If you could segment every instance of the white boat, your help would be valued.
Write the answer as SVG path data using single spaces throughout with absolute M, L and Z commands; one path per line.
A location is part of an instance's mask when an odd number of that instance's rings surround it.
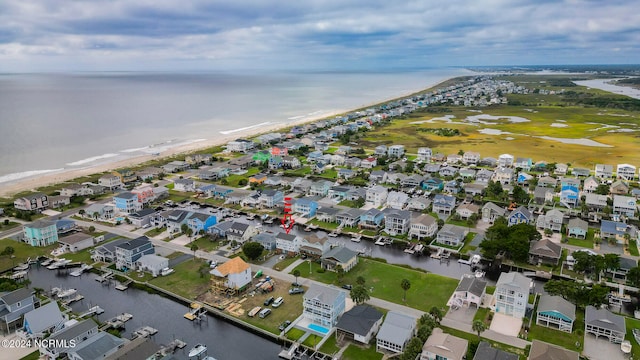
M 201 344 L 197 344 L 196 346 L 189 351 L 188 355 L 190 358 L 195 357 L 199 357 L 199 356 L 204 354 L 207 350 L 207 348 L 205 345 Z
M 475 273 L 475 277 L 477 278 L 481 278 L 485 276 L 485 272 L 480 270 L 477 270 Z
M 639 345 L 640 343 L 640 328 L 634 328 L 632 331 L 634 338 Z
M 631 352 L 632 348 L 630 341 L 626 340 L 625 340 L 621 342 L 620 346 L 621 350 L 624 354 L 628 354 Z
M 56 295 L 57 295 L 58 298 L 63 298 L 71 296 L 77 293 L 77 289 L 71 288 L 70 289 L 62 290 L 58 291 Z
M 476 254 L 472 256 L 470 260 L 471 265 L 475 265 L 479 263 L 481 259 L 481 256 L 478 254 Z
M 216 360 L 214 357 L 210 356 L 206 356 L 206 357 L 201 360 Z
M 29 269 L 30 265 L 27 263 L 21 263 L 13 268 L 14 271 L 24 271 Z
M 41 265 L 44 266 L 49 266 L 53 261 L 53 259 L 48 258 L 42 262 Z
M 330 237 L 336 237 L 339 235 L 335 232 L 332 232 L 327 235 Z
M 356 235 L 354 235 L 351 239 L 351 241 L 359 243 L 361 240 L 362 235 L 360 234 Z
M 11 279 L 15 280 L 20 279 L 27 276 L 26 275 L 29 273 L 26 271 L 20 271 L 16 272 L 11 275 Z

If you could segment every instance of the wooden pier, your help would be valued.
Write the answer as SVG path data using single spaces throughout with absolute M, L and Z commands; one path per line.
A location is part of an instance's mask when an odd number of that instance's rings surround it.
M 124 291 L 128 289 L 128 287 L 132 282 L 132 280 L 130 280 L 124 283 L 118 283 L 115 287 L 115 289 L 122 291 Z
M 174 339 L 173 341 L 166 345 L 161 346 L 160 350 L 155 354 L 157 354 L 161 356 L 165 356 L 171 354 L 172 354 L 178 349 L 183 349 L 187 344 L 183 341 L 179 339 Z

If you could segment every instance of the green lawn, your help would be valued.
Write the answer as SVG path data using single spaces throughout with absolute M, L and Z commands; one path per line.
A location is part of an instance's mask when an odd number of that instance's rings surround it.
M 193 241 L 189 244 L 187 244 L 187 248 L 188 247 L 192 244 L 196 244 L 198 246 L 198 250 L 200 250 L 208 252 L 219 249 L 220 241 L 211 241 L 208 237 L 204 236 L 206 237 L 201 237 Z
M 194 299 L 199 295 L 205 292 L 209 289 L 209 281 L 210 275 L 207 270 L 203 277 L 197 272 L 201 265 L 206 265 L 206 262 L 202 259 L 195 259 L 195 258 L 183 262 L 175 266 L 175 272 L 167 276 L 157 277 L 150 281 L 150 283 L 157 286 L 180 295 L 189 299 Z
M 457 280 L 385 263 L 361 258 L 358 265 L 344 275 L 343 284 L 355 284 L 358 276 L 364 277 L 366 281 L 365 286 L 371 289 L 370 296 L 375 297 L 395 303 L 402 304 L 424 311 L 429 311 L 433 306 L 444 307 L 450 295 L 455 289 L 457 285 Z M 308 261 L 295 268 L 301 272 L 301 277 L 307 277 L 322 282 L 339 286 L 336 273 L 328 271 L 324 273 L 319 273 L 320 265 L 316 263 L 311 262 L 311 274 Z M 411 285 L 406 294 L 406 301 L 402 301 L 404 292 L 400 286 L 402 279 L 408 279 Z
M 574 331 L 569 333 L 535 324 L 535 317 L 528 334 L 528 340 L 531 341 L 534 339 L 558 345 L 568 349 L 578 351 L 582 350 L 584 341 L 584 311 L 577 309 L 576 314 L 576 320 L 573 327 Z M 580 343 L 580 347 L 576 348 L 576 343 Z
M 327 354 L 332 355 L 338 352 L 340 348 L 338 347 L 336 339 L 335 333 L 332 335 L 327 339 L 319 350 L 323 353 Z
M 286 333 L 286 337 L 291 340 L 295 341 L 297 340 L 305 334 L 305 333 L 303 330 L 295 328 L 293 328 Z
M 506 344 L 496 342 L 485 338 L 480 335 L 481 340 L 486 341 L 490 343 L 492 347 L 508 352 L 518 355 L 520 360 L 525 360 L 527 355 L 524 349 L 520 349 Z M 440 325 L 439 327 L 443 329 L 444 332 L 460 338 L 466 339 L 470 342 L 478 342 L 478 338 L 477 334 L 473 334 L 450 328 Z M 471 359 L 473 357 L 467 356 L 467 359 Z
M 490 315 L 491 311 L 489 308 L 479 308 L 474 316 L 474 321 L 478 320 L 484 322 L 487 327 L 488 328 L 490 324 L 490 321 L 488 321 L 489 313 Z
M 294 262 L 299 258 L 297 257 L 288 257 L 274 265 L 273 269 L 274 268 L 276 270 L 283 270 Z
M 636 241 L 634 240 L 630 240 L 629 243 L 629 251 L 630 255 L 635 256 L 639 256 L 640 254 L 638 250 Z
M 341 359 L 346 360 L 379 360 L 383 358 L 383 354 L 376 352 L 376 344 L 369 345 L 369 347 L 365 349 L 360 347 L 353 344 L 350 344 L 344 352 Z
M 632 359 L 640 359 L 640 346 L 635 340 L 631 331 L 636 328 L 640 328 L 640 320 L 634 318 L 626 317 L 625 320 L 626 329 L 627 333 L 626 334 L 625 339 L 630 341 L 632 345 Z
M 50 256 L 50 252 L 59 246 L 57 243 L 46 247 L 33 247 L 25 243 L 9 239 L 0 239 L 0 252 L 10 245 L 14 250 L 14 257 L 6 256 L 0 256 L 0 271 L 9 269 L 25 261 L 29 258 L 35 259 L 36 257 L 43 256 Z
M 567 237 L 563 236 L 564 238 L 568 240 L 568 244 L 571 245 L 583 247 L 592 249 L 593 247 L 594 233 L 594 229 L 589 229 L 587 233 L 586 239 L 580 239 L 571 237 Z
M 144 235 L 150 238 L 152 238 L 159 235 L 165 231 L 167 230 L 164 228 L 154 228 L 144 233 Z
M 5 226 L 4 220 L 2 221 L 0 221 L 0 231 L 6 231 L 19 226 L 22 224 L 16 222 L 10 221 Z

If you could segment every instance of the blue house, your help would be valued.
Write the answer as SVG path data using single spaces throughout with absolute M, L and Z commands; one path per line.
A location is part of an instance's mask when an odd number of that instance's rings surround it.
M 577 186 L 573 185 L 563 185 L 561 188 L 560 198 L 560 202 L 570 207 L 574 207 L 578 205 L 579 199 L 579 191 Z
M 620 243 L 624 241 L 624 235 L 627 230 L 627 224 L 620 222 L 605 220 L 601 220 L 600 234 L 602 239 L 606 239 L 610 238 L 615 239 Z
M 127 214 L 134 213 L 142 209 L 142 204 L 138 200 L 138 195 L 130 192 L 121 192 L 113 197 L 115 204 L 116 209 Z
M 233 188 L 231 188 L 220 186 L 216 186 L 212 196 L 218 198 L 225 198 L 230 195 L 233 191 Z
M 30 224 L 26 224 L 23 228 L 24 241 L 28 243 L 32 246 L 47 246 L 53 244 L 58 241 L 58 233 L 56 223 L 45 219 L 41 219 Z
M 430 191 L 439 190 L 443 190 L 444 186 L 444 182 L 441 179 L 437 178 L 430 178 L 423 180 L 421 184 L 421 188 L 424 190 Z
M 516 225 L 521 223 L 530 224 L 533 222 L 533 216 L 529 210 L 523 206 L 521 206 L 511 212 L 507 218 L 508 222 L 508 226 Z
M 0 331 L 3 333 L 9 333 L 17 329 L 25 313 L 34 310 L 35 297 L 32 289 L 28 288 L 21 288 L 7 293 L 3 293 L 0 297 Z
M 314 199 L 306 197 L 302 197 L 304 198 L 297 199 L 293 205 L 293 209 L 292 210 L 296 213 L 300 213 L 304 217 L 309 218 L 315 216 L 318 208 L 318 202 Z
M 252 238 L 252 241 L 260 243 L 266 250 L 270 251 L 274 251 L 276 248 L 276 238 L 275 234 L 268 232 L 264 232 L 256 235 Z
M 194 213 L 187 219 L 187 225 L 192 229 L 194 234 L 198 234 L 202 230 L 206 232 L 210 227 L 216 225 L 217 221 L 216 216 L 202 213 Z
M 154 247 L 147 236 L 142 236 L 135 239 L 116 245 L 115 249 L 116 267 L 119 270 L 124 270 L 135 269 L 135 264 L 138 259 L 145 255 L 154 254 L 155 252 Z
M 57 221 L 56 222 L 56 227 L 57 231 L 59 234 L 63 234 L 73 230 L 77 227 L 75 221 L 68 219 L 62 219 Z
M 358 224 L 359 228 L 374 229 L 379 228 L 382 224 L 384 220 L 384 213 L 376 208 L 371 208 L 360 215 L 360 220 Z

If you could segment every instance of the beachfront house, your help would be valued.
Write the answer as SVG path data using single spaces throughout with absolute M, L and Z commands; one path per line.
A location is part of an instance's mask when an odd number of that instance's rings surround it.
M 531 285 L 531 280 L 520 273 L 514 272 L 508 273 L 501 273 L 496 285 L 496 289 L 494 293 L 495 301 L 495 312 L 514 317 L 520 319 L 525 316 L 529 293 Z
M 294 203 L 292 208 L 293 212 L 299 214 L 303 217 L 308 218 L 314 217 L 319 207 L 318 203 L 317 198 L 311 197 L 301 197 L 303 198 L 296 199 Z
M 346 292 L 330 287 L 312 284 L 303 296 L 303 312 L 302 317 L 312 324 L 320 325 L 328 330 L 336 325 L 340 316 L 344 313 L 346 301 Z M 314 331 L 314 327 L 308 327 L 307 329 Z M 325 336 L 326 332 L 318 334 Z
M 236 139 L 236 140 L 228 142 L 226 148 L 227 151 L 232 152 L 237 152 L 246 153 L 253 149 L 255 147 L 255 143 L 249 140 L 243 139 Z
M 326 234 L 322 233 L 307 233 L 301 237 L 299 251 L 302 255 L 306 255 L 313 258 L 318 259 L 328 252 L 330 249 L 330 243 Z
M 567 236 L 577 238 L 586 239 L 587 234 L 588 230 L 588 223 L 580 218 L 573 218 L 569 220 L 567 227 Z
M 514 161 L 514 156 L 510 154 L 500 154 L 498 158 L 498 166 L 501 167 L 510 167 L 513 165 Z
M 357 305 L 342 315 L 336 326 L 336 339 L 340 339 L 348 341 L 353 341 L 362 344 L 369 344 L 381 326 L 383 318 L 383 314 L 374 307 L 367 305 Z
M 541 239 L 543 240 L 533 241 L 530 243 L 530 247 L 528 261 L 531 264 L 538 265 L 545 264 L 554 266 L 558 264 L 562 251 L 562 247 L 558 244 L 553 242 L 549 239 Z
M 236 292 L 242 290 L 251 284 L 251 266 L 239 257 L 235 257 L 209 271 L 212 276 L 211 282 L 213 289 L 218 292 L 223 291 L 229 291 Z
M 98 183 L 101 187 L 102 186 L 111 191 L 118 190 L 116 189 L 121 189 L 123 186 L 123 182 L 122 184 L 121 178 L 116 175 L 112 174 L 107 174 L 102 176 L 98 179 Z
M 25 287 L 12 291 L 0 295 L 0 332 L 5 333 L 11 333 L 23 326 L 23 315 L 33 310 L 34 311 L 36 299 L 33 290 Z
M 607 220 L 602 220 L 600 228 L 600 235 L 602 239 L 615 239 L 620 245 L 625 241 L 624 236 L 627 232 L 628 227 L 625 223 Z
M 186 192 L 194 192 L 196 187 L 195 186 L 195 181 L 191 179 L 178 179 L 174 180 L 174 189 L 175 191 Z
M 415 334 L 416 331 L 417 319 L 409 315 L 393 311 L 389 311 L 386 316 L 382 325 L 376 337 L 376 351 L 381 352 L 402 353 L 408 343 Z
M 115 246 L 115 253 L 116 269 L 125 271 L 136 269 L 136 261 L 142 257 L 142 256 L 155 253 L 155 249 L 149 239 L 145 236 L 142 236 L 119 244 Z
M 469 343 L 467 340 L 445 333 L 439 328 L 435 328 L 424 344 L 420 356 L 420 360 L 463 360 L 466 355 Z
M 544 293 L 540 298 L 537 309 L 536 318 L 536 324 L 542 326 L 557 329 L 566 332 L 572 332 L 574 323 L 576 318 L 576 306 L 570 302 L 559 296 L 552 296 Z
M 14 199 L 14 208 L 18 210 L 40 212 L 48 208 L 49 205 L 48 196 L 42 193 L 37 193 Z
M 32 223 L 23 226 L 23 241 L 33 246 L 39 247 L 42 246 L 47 246 L 56 243 L 58 240 L 58 230 L 55 222 L 44 219 L 40 219 Z

